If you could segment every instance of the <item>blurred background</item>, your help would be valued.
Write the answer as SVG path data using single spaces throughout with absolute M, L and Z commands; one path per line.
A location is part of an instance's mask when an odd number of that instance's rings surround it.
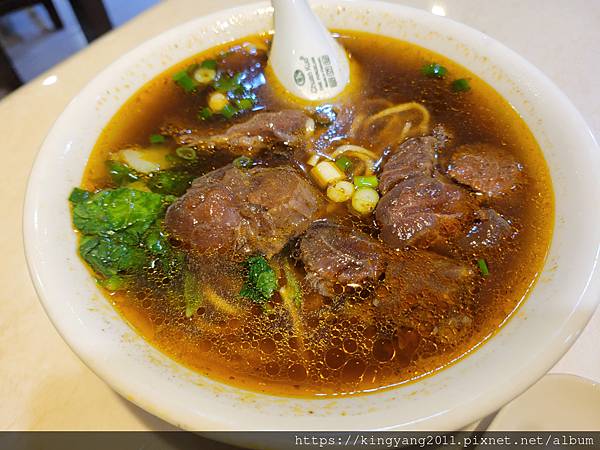
M 159 2 L 159 0 L 0 0 L 0 98 L 42 73 L 46 70 L 65 59 L 108 31 L 121 25 Z

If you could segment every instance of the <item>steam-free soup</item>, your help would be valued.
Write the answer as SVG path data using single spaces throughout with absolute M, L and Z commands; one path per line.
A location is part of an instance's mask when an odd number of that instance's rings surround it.
M 198 55 L 166 71 L 142 87 L 109 122 L 93 150 L 81 184 L 71 195 L 74 226 L 80 236 L 80 254 L 115 307 L 145 339 L 174 359 L 207 376 L 240 387 L 274 394 L 308 396 L 358 393 L 386 388 L 420 378 L 457 360 L 494 333 L 509 318 L 527 294 L 542 267 L 552 234 L 553 198 L 550 178 L 540 148 L 518 113 L 485 82 L 443 56 L 403 42 L 357 32 L 342 32 L 338 39 L 351 57 L 354 85 L 338 99 L 319 105 L 298 104 L 277 86 L 266 69 L 270 36 L 254 36 Z

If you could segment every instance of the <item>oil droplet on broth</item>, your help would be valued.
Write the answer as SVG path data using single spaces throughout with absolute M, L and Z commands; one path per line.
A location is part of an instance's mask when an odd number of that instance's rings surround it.
M 327 366 L 332 369 L 339 369 L 343 365 L 346 360 L 346 354 L 340 349 L 335 347 L 328 350 L 326 354 L 325 359 Z
M 362 359 L 354 358 L 347 361 L 342 368 L 341 373 L 341 380 L 344 382 L 350 383 L 359 381 L 363 375 L 366 369 L 366 363 Z
M 379 339 L 374 342 L 373 348 L 373 355 L 376 360 L 380 362 L 386 362 L 391 361 L 394 357 L 395 353 L 395 349 L 393 344 L 391 340 L 385 339 Z
M 304 366 L 300 364 L 294 364 L 289 368 L 288 373 L 289 377 L 292 381 L 297 382 L 301 382 L 305 380 L 307 376 L 307 374 L 306 370 Z

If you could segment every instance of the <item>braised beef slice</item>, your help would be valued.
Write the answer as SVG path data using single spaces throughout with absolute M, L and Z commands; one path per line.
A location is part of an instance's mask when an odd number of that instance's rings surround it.
M 489 208 L 484 208 L 476 212 L 476 221 L 468 232 L 467 235 L 457 241 L 457 244 L 464 249 L 472 251 L 480 254 L 488 249 L 492 249 L 509 240 L 514 238 L 517 233 L 516 228 L 506 219 L 494 210 Z
M 381 237 L 384 243 L 396 249 L 408 246 L 428 247 L 436 242 L 455 238 L 465 228 L 465 224 L 471 222 L 474 209 L 474 202 L 470 194 L 458 185 L 446 181 L 441 177 L 417 176 L 399 183 L 395 187 L 382 197 L 376 208 L 375 215 L 381 230 Z
M 486 144 L 471 144 L 458 147 L 450 159 L 447 171 L 448 175 L 456 181 L 484 194 L 490 197 L 502 196 L 518 189 L 526 181 L 521 165 L 511 153 L 502 148 Z
M 468 292 L 472 284 L 475 274 L 472 268 L 457 260 L 442 256 L 432 252 L 421 250 L 411 250 L 398 254 L 389 261 L 385 273 L 385 285 L 377 290 L 377 298 L 374 302 L 379 312 L 387 316 L 400 319 L 404 315 L 415 305 L 428 303 L 435 306 L 434 310 L 446 305 L 451 305 L 459 302 L 462 294 Z
M 241 170 L 227 166 L 196 179 L 186 193 L 168 208 L 165 224 L 172 236 L 181 241 L 193 251 L 200 254 L 223 253 L 239 256 L 255 253 L 261 253 L 269 257 L 279 252 L 289 240 L 300 235 L 323 213 L 325 201 L 321 193 L 290 167 L 260 168 Z
M 307 274 L 305 280 L 318 292 L 326 296 L 333 296 L 334 284 L 346 285 L 350 283 L 360 285 L 364 283 L 376 281 L 382 273 L 384 268 L 384 252 L 380 244 L 369 236 L 359 231 L 350 229 L 330 222 L 316 222 L 303 236 L 300 243 L 301 259 L 304 264 Z
M 395 359 L 398 366 L 403 367 L 408 366 L 413 359 L 422 340 L 421 336 L 416 330 L 405 327 L 399 327 L 396 331 L 394 335 L 395 340 L 394 344 L 396 350 Z
M 435 151 L 437 139 L 430 136 L 409 139 L 399 145 L 383 165 L 380 177 L 380 192 L 384 194 L 393 188 L 397 183 L 413 177 L 427 175 L 432 176 L 435 159 Z
M 313 116 L 316 123 L 325 126 L 321 133 L 316 136 L 312 145 L 312 151 L 319 153 L 329 153 L 332 147 L 339 143 L 339 141 L 343 140 L 349 137 L 350 130 L 355 116 L 355 107 L 352 105 L 332 105 L 330 109 L 324 113 L 317 111 Z
M 163 133 L 173 137 L 179 145 L 211 150 L 216 149 L 230 152 L 235 155 L 255 156 L 263 150 L 274 146 L 299 147 L 305 145 L 307 115 L 300 110 L 289 109 L 276 112 L 258 112 L 246 121 L 233 125 L 223 133 L 210 136 L 205 135 L 190 129 L 181 129 L 170 126 L 162 129 Z

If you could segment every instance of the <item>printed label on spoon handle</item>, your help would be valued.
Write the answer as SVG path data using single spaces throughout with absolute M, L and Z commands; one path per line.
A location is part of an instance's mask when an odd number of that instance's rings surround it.
M 295 70 L 294 75 L 294 81 L 298 87 L 302 87 L 306 84 L 311 93 L 323 92 L 328 89 L 336 88 L 338 84 L 331 62 L 329 55 L 323 55 L 318 57 L 310 56 L 301 56 L 299 60 L 301 64 L 301 68 Z

